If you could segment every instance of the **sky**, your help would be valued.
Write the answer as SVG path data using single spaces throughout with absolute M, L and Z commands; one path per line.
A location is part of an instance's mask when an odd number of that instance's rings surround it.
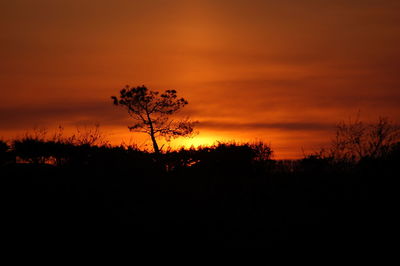
M 78 127 L 97 123 L 113 144 L 134 143 L 144 146 L 151 144 L 145 135 L 128 132 L 130 120 L 126 112 L 112 105 L 110 96 L 115 95 L 126 85 L 136 86 L 143 85 L 156 90 L 174 89 L 190 103 L 177 115 L 198 120 L 198 135 L 190 139 L 176 139 L 171 146 L 209 144 L 219 141 L 237 141 L 241 142 L 261 140 L 272 145 L 276 158 L 298 158 L 327 145 L 334 136 L 335 124 L 357 116 L 366 121 L 376 120 L 380 116 L 386 116 L 395 122 L 400 121 L 400 0 L 354 0 L 350 1 L 300 0 L 149 0 L 145 1 L 125 0 L 14 0 L 0 2 L 0 93 L 0 139 L 10 139 L 36 127 L 44 127 L 51 130 L 61 126 L 71 131 Z

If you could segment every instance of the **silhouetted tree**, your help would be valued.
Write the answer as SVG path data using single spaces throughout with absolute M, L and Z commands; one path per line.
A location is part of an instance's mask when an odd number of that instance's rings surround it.
M 370 124 L 365 124 L 357 118 L 355 121 L 351 121 L 348 123 L 342 122 L 337 125 L 336 136 L 332 144 L 331 152 L 333 158 L 341 160 L 356 161 L 365 158 L 381 158 L 388 154 L 394 144 L 400 141 L 400 127 L 392 123 L 388 118 L 380 117 L 377 122 Z
M 127 110 L 129 115 L 133 118 L 134 124 L 128 128 L 132 131 L 145 133 L 149 135 L 152 141 L 154 151 L 157 155 L 160 151 L 160 150 L 156 140 L 157 137 L 163 137 L 167 140 L 181 136 L 188 136 L 193 134 L 193 129 L 195 122 L 188 120 L 190 119 L 176 120 L 170 119 L 170 116 L 189 103 L 183 98 L 177 98 L 176 91 L 174 90 L 167 90 L 161 94 L 157 91 L 148 90 L 146 86 L 132 87 L 127 86 L 120 91 L 120 96 L 111 96 L 115 105 L 121 106 Z
M 270 145 L 267 144 L 262 141 L 257 141 L 255 142 L 249 144 L 249 145 L 251 149 L 255 152 L 255 158 L 254 158 L 256 161 L 265 162 L 272 159 L 273 151 Z

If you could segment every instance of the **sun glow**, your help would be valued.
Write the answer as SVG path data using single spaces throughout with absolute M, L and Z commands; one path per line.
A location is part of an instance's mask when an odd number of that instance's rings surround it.
M 200 146 L 210 146 L 216 143 L 217 142 L 215 137 L 209 136 L 196 136 L 198 137 L 189 138 L 185 138 L 173 140 L 170 144 L 171 149 L 172 148 L 179 148 L 183 147 L 185 148 L 189 148 L 193 147 L 196 148 Z

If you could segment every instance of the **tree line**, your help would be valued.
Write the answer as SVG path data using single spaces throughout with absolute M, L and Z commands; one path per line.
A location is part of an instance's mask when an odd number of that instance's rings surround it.
M 377 122 L 368 124 L 357 119 L 353 121 L 338 123 L 336 131 L 329 147 L 311 154 L 305 154 L 303 158 L 291 163 L 274 160 L 272 146 L 261 141 L 250 143 L 220 143 L 206 147 L 190 148 L 153 152 L 142 150 L 134 145 L 129 146 L 125 145 L 115 146 L 110 145 L 100 130 L 98 125 L 93 128 L 80 129 L 73 136 L 63 137 L 62 128 L 52 136 L 46 138 L 46 132 L 38 130 L 23 137 L 8 142 L 0 141 L 0 159 L 1 165 L 18 162 L 37 164 L 50 164 L 55 166 L 80 165 L 97 165 L 102 166 L 115 164 L 122 165 L 142 164 L 149 167 L 153 164 L 157 164 L 164 169 L 170 171 L 177 168 L 189 168 L 197 165 L 228 164 L 247 164 L 252 167 L 260 167 L 271 170 L 273 168 L 283 170 L 283 163 L 287 169 L 295 167 L 323 167 L 328 168 L 351 167 L 367 161 L 394 161 L 399 156 L 400 144 L 400 129 L 387 118 L 379 118 Z

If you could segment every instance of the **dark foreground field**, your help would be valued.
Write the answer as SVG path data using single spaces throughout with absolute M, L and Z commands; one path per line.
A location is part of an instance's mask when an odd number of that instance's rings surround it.
M 399 156 L 393 156 L 389 159 L 365 161 L 353 165 L 335 164 L 325 159 L 310 157 L 296 162 L 286 163 L 271 160 L 257 161 L 253 156 L 235 148 L 225 147 L 222 151 L 217 148 L 197 157 L 183 153 L 167 156 L 157 160 L 149 154 L 103 151 L 101 156 L 85 155 L 77 161 L 56 165 L 33 163 L 5 163 L 1 168 L 2 220 L 6 222 L 5 231 L 11 241 L 21 242 L 34 241 L 38 238 L 58 243 L 87 241 L 91 242 L 124 241 L 144 247 L 259 247 L 281 246 L 306 247 L 369 247 L 380 246 L 391 234 L 393 219 L 397 210 L 394 203 L 396 192 L 395 181 L 398 177 Z

